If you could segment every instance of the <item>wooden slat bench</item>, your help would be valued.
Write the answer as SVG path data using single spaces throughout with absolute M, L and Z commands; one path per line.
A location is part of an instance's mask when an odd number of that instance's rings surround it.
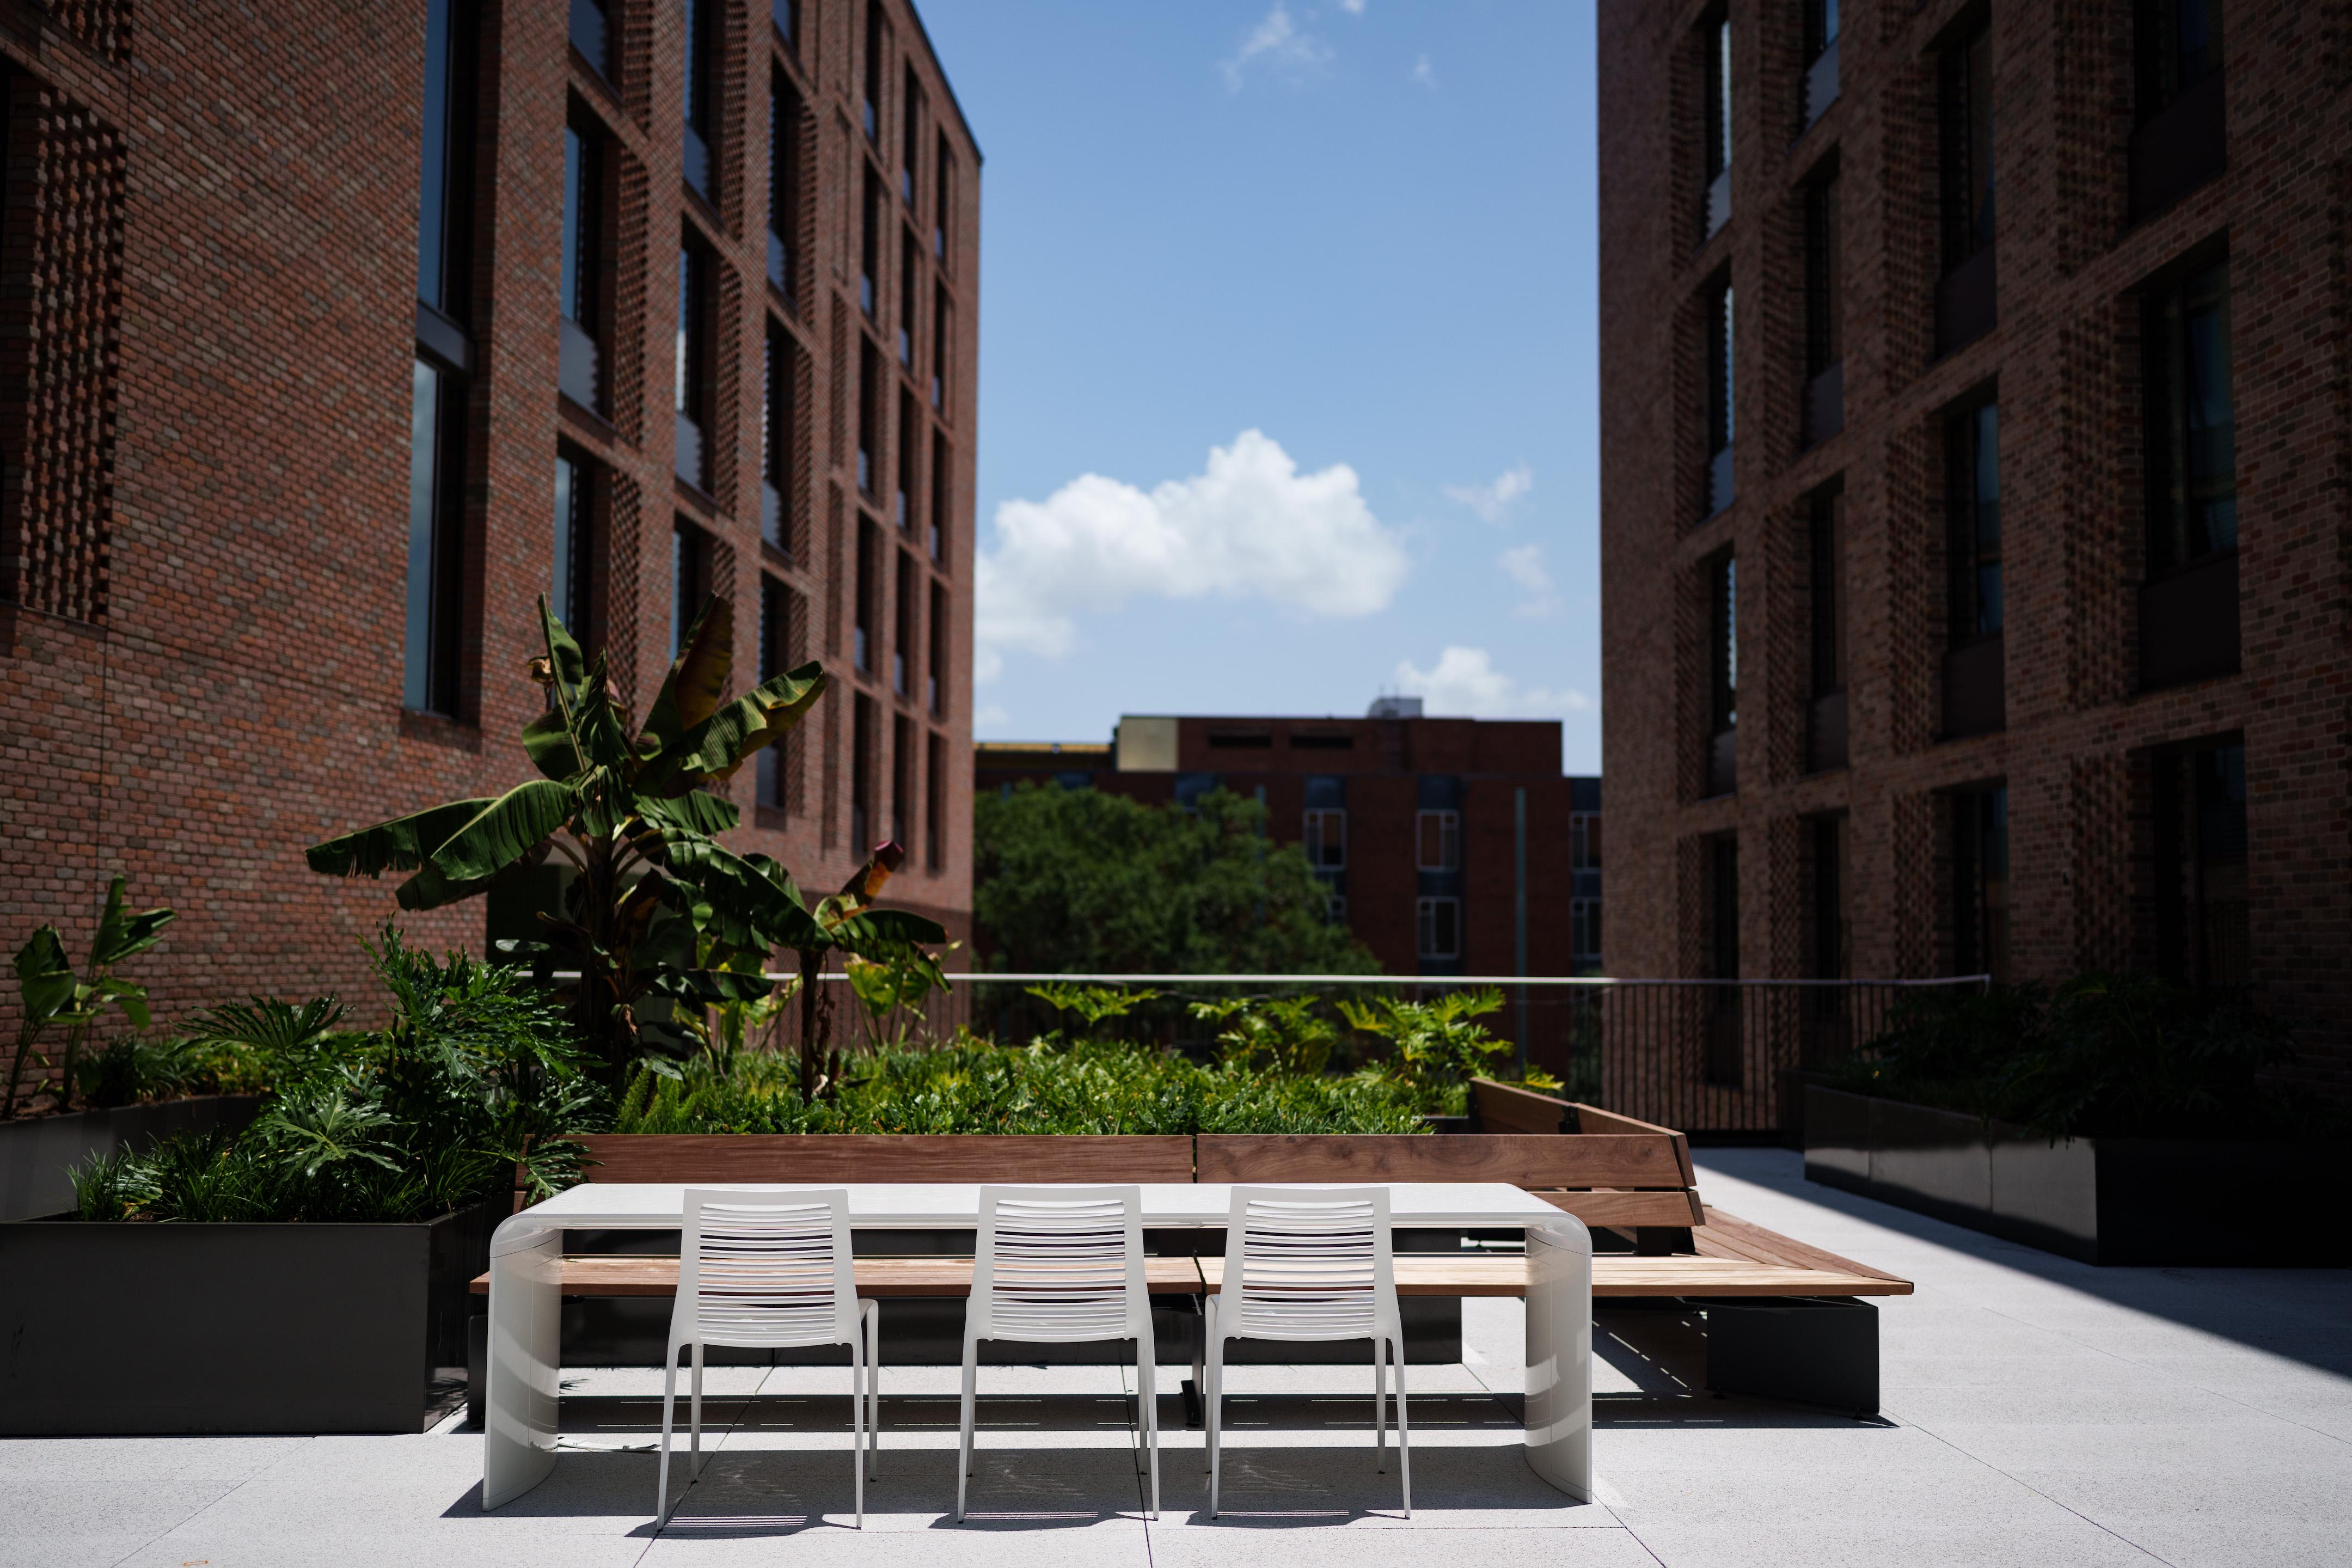
M 593 1182 L 752 1184 L 818 1184 L 860 1182 L 1183 1184 L 1193 1181 L 1193 1140 L 1188 1136 L 798 1134 L 584 1134 L 574 1139 L 584 1150 L 583 1179 Z

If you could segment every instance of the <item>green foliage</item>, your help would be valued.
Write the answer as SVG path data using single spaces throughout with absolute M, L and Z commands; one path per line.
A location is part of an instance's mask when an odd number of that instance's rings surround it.
M 1408 1002 L 1383 995 L 1368 1005 L 1343 999 L 1337 1005 L 1352 1028 L 1385 1040 L 1388 1049 L 1376 1069 L 1429 1099 L 1446 1100 L 1449 1109 L 1458 1108 L 1465 1100 L 1467 1080 L 1475 1076 L 1492 1076 L 1492 1058 L 1510 1049 L 1509 1042 L 1497 1039 L 1475 1020 L 1502 1010 L 1506 999 L 1498 988 L 1486 986 L 1477 990 L 1450 992 L 1431 1002 Z
M 1189 1011 L 1196 1019 L 1225 1026 L 1215 1036 L 1221 1059 L 1228 1065 L 1289 1074 L 1321 1074 L 1341 1033 L 1337 1024 L 1323 1010 L 1321 998 L 1309 994 L 1281 997 L 1240 997 L 1190 1004 Z
M 1058 1014 L 1076 1013 L 1091 1037 L 1104 1022 L 1126 1016 L 1139 1007 L 1166 994 L 1156 989 L 1055 981 L 1024 986 L 1025 993 L 1045 1002 Z
M 1939 988 L 1913 994 L 1896 1005 L 1881 1035 L 1835 1070 L 1838 1087 L 2017 1123 L 2053 1140 L 2080 1135 L 2137 1136 L 2274 1137 L 2306 1120 L 2304 1110 L 2257 1077 L 2291 1055 L 2286 1028 L 2231 994 L 2195 991 L 2147 974 L 2092 973 L 2051 988 L 2035 982 L 1954 995 Z
M 874 1052 L 907 1046 L 911 1030 L 926 1019 L 919 1005 L 934 988 L 943 993 L 951 989 L 937 959 L 912 942 L 877 942 L 869 954 L 851 954 L 844 964 L 852 991 L 859 1005 L 867 1048 Z M 960 944 L 950 943 L 946 951 L 950 952 Z
M 1377 966 L 1343 927 L 1328 920 L 1328 894 L 1299 848 L 1269 841 L 1265 806 L 1221 790 L 1203 796 L 1191 813 L 1171 806 L 1155 808 L 1105 792 L 1024 786 L 1007 795 L 983 795 L 975 804 L 974 914 L 993 945 L 995 968 L 1012 973 L 1370 973 Z
M 411 1221 L 428 1218 L 504 1190 L 518 1162 L 542 1194 L 576 1174 L 577 1147 L 552 1137 L 597 1121 L 600 1100 L 585 1078 L 560 1005 L 521 982 L 520 972 L 450 952 L 443 960 L 407 945 L 389 925 L 370 957 L 392 1004 L 386 1028 L 359 1035 L 333 1031 L 341 1008 L 330 997 L 296 1007 L 268 999 L 209 1016 L 263 1041 L 243 1044 L 257 1056 L 267 1048 L 275 1089 L 264 1113 L 249 1129 L 170 1139 L 144 1156 L 120 1154 L 91 1162 L 74 1173 L 79 1212 L 84 1219 L 148 1218 L 186 1221 Z
M 1423 1131 L 1418 1102 L 1399 1087 L 1362 1077 L 1303 1076 L 1194 1062 L 1177 1055 L 1118 1044 L 1007 1047 L 969 1037 L 935 1050 L 886 1051 L 872 1061 L 871 1071 L 826 1100 L 803 1098 L 786 1061 L 747 1055 L 730 1075 L 691 1062 L 676 1077 L 641 1070 L 622 1097 L 614 1123 L 616 1131 L 636 1132 L 1151 1133 L 1242 1132 L 1413 1132 Z
M 115 966 L 154 947 L 175 913 L 167 907 L 134 913 L 125 908 L 126 878 L 118 874 L 110 883 L 93 938 L 86 975 L 77 978 L 54 925 L 39 926 L 14 960 L 19 992 L 19 1027 L 5 1090 L 0 1092 L 0 1118 L 15 1115 L 26 1069 L 49 1065 L 36 1047 L 49 1028 L 62 1027 L 67 1032 L 58 1065 L 58 1109 L 67 1108 L 81 1078 L 79 1062 L 94 1026 L 110 1005 L 119 1008 L 134 1029 L 144 1029 L 151 1022 L 145 986 L 115 975 Z

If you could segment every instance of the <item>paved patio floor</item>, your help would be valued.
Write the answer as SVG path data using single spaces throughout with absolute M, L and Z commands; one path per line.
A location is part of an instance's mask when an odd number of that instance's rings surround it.
M 1415 1510 L 1401 1517 L 1395 1473 L 1376 1471 L 1369 1436 L 1369 1368 L 1252 1368 L 1234 1372 L 1223 1519 L 1207 1517 L 1201 1434 L 1183 1430 L 1171 1376 L 1163 1384 L 1162 1518 L 1146 1521 L 1119 1373 L 1109 1369 L 985 1370 L 982 1453 L 967 1525 L 953 1526 L 954 1370 L 885 1372 L 886 1447 L 862 1534 L 851 1529 L 845 1373 L 716 1368 L 708 1375 L 706 1468 L 667 1527 L 652 1529 L 658 1373 L 593 1369 L 567 1376 L 565 1452 L 549 1481 L 493 1516 L 478 1510 L 480 1438 L 448 1424 L 418 1436 L 15 1440 L 0 1443 L 0 1564 L 203 1567 L 326 1563 L 662 1565 L 761 1562 L 892 1566 L 1282 1563 L 1286 1568 L 1536 1564 L 2352 1564 L 2352 1271 L 2094 1269 L 1802 1182 L 1797 1157 L 1776 1150 L 1701 1152 L 1703 1194 L 1726 1211 L 1916 1279 L 1917 1295 L 1882 1302 L 1883 1416 L 1871 1422 L 1704 1393 L 1697 1331 L 1675 1311 L 1605 1311 L 1596 1337 L 1598 1503 L 1575 1506 L 1532 1476 L 1518 1451 L 1519 1305 L 1467 1302 L 1464 1364 L 1412 1369 Z

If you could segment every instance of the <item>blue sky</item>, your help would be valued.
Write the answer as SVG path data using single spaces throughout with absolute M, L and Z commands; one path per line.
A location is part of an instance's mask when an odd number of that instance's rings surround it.
M 1433 712 L 1561 718 L 1570 771 L 1599 767 L 1595 216 L 1591 8 L 1580 0 L 918 0 L 983 153 L 979 451 L 980 586 L 976 731 L 982 739 L 1102 740 L 1120 712 L 1347 713 L 1393 689 L 1424 695 Z

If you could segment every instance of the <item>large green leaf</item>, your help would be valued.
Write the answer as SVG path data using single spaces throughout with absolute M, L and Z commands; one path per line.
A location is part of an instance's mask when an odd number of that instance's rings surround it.
M 680 742 L 688 732 L 707 721 L 719 707 L 732 667 L 732 602 L 714 595 L 693 623 L 650 710 L 637 745 L 641 755 L 657 756 Z
M 750 693 L 719 709 L 705 721 L 666 750 L 648 771 L 646 787 L 666 793 L 731 777 L 744 760 L 762 746 L 776 742 L 795 726 L 824 692 L 828 681 L 821 664 L 814 661 L 769 679 Z
M 25 1019 L 37 1024 L 55 1018 L 72 1004 L 78 986 L 57 928 L 45 924 L 37 929 L 14 959 Z
M 455 801 L 365 827 L 309 847 L 305 856 L 310 869 L 322 875 L 378 877 L 387 870 L 406 871 L 420 868 L 452 835 L 496 802 L 492 797 Z
M 772 991 L 772 984 L 761 976 L 720 969 L 684 969 L 667 971 L 655 978 L 650 988 L 656 993 L 708 1007 L 732 1002 L 761 1000 Z
M 711 837 L 732 829 L 740 823 L 740 809 L 726 797 L 694 789 L 672 798 L 650 797 L 639 803 L 646 816 L 660 825 Z
M 584 684 L 586 661 L 581 646 L 563 624 L 552 615 L 544 595 L 538 600 L 548 653 L 551 672 L 566 701 L 576 702 Z
M 521 737 L 524 749 L 538 770 L 549 780 L 570 781 L 584 770 L 584 764 L 566 723 L 563 710 L 551 707 L 534 717 L 523 727 Z
M 163 907 L 133 914 L 124 911 L 126 878 L 118 874 L 111 881 L 92 948 L 92 964 L 98 968 L 109 968 L 156 945 L 163 928 L 177 917 L 174 910 Z
M 499 872 L 541 845 L 568 820 L 576 805 L 576 792 L 567 784 L 549 780 L 533 780 L 512 788 L 457 829 L 431 857 L 432 868 L 453 881 L 479 881 Z
M 611 693 L 609 672 L 604 654 L 600 654 L 592 668 L 576 718 L 576 738 L 591 764 L 625 773 L 634 770 L 638 760 L 626 736 L 624 717 Z
M 907 910 L 870 910 L 859 918 L 876 940 L 887 943 L 940 944 L 948 942 L 948 932 L 939 923 Z

